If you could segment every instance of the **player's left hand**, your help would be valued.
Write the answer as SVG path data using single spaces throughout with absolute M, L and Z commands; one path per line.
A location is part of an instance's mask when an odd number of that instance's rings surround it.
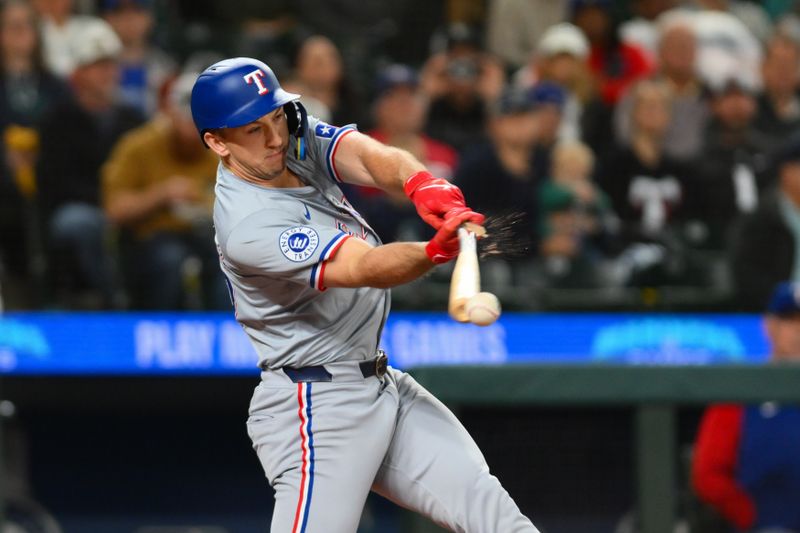
M 457 257 L 460 250 L 460 245 L 458 235 L 458 230 L 463 223 L 470 221 L 473 214 L 478 214 L 468 210 L 448 216 L 432 239 L 427 244 L 425 248 L 425 252 L 433 263 L 438 264 L 447 262 Z
M 405 193 L 413 202 L 418 213 L 423 220 L 437 230 L 441 228 L 445 220 L 453 216 L 469 213 L 465 220 L 479 224 L 483 224 L 484 216 L 471 210 L 466 204 L 462 191 L 456 186 L 442 178 L 436 178 L 426 171 L 422 171 L 411 176 L 406 182 L 404 186 Z

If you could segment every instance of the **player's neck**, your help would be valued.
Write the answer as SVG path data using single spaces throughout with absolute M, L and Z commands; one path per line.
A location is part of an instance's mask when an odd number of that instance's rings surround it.
M 270 179 L 264 179 L 251 175 L 242 169 L 237 168 L 228 160 L 223 159 L 223 163 L 230 172 L 244 181 L 265 188 L 297 188 L 305 186 L 305 184 L 298 175 L 293 172 L 287 167 L 278 175 Z
M 305 184 L 298 175 L 291 171 L 287 165 L 279 176 L 273 180 L 273 187 L 278 188 L 294 188 L 303 187 Z

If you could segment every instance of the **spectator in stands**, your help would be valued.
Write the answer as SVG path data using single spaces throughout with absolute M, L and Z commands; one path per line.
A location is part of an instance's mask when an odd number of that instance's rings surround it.
M 721 404 L 710 406 L 704 414 L 699 427 L 692 465 L 692 485 L 699 498 L 714 509 L 733 529 L 758 533 L 795 533 L 800 531 L 800 456 L 800 408 L 793 405 L 779 405 L 773 401 L 758 405 Z M 780 283 L 772 293 L 764 318 L 765 331 L 770 345 L 770 364 L 797 364 L 800 360 L 800 283 Z
M 696 66 L 698 74 L 703 83 L 712 83 L 721 75 L 725 75 L 735 68 L 742 77 L 747 78 L 749 84 L 759 87 L 762 56 L 761 44 L 741 21 L 731 14 L 725 11 L 705 9 L 691 9 L 691 7 L 682 7 L 669 11 L 660 17 L 659 24 L 667 28 L 678 23 L 693 28 L 697 43 L 697 51 Z
M 622 41 L 636 46 L 653 58 L 657 58 L 659 51 L 660 32 L 658 26 L 658 20 L 659 16 L 676 6 L 678 0 L 633 0 L 630 5 L 634 17 L 620 25 L 619 32 Z
M 62 78 L 67 78 L 76 67 L 75 55 L 88 30 L 93 26 L 97 19 L 91 16 L 73 14 L 74 0 L 31 0 L 41 19 L 43 40 L 43 51 L 45 64 L 53 73 Z
M 88 292 L 67 291 L 66 298 L 89 296 L 85 305 L 96 306 L 116 305 L 111 266 L 105 246 L 106 221 L 99 204 L 100 188 L 99 170 L 116 140 L 125 132 L 143 122 L 141 114 L 132 108 L 116 103 L 119 75 L 117 59 L 122 47 L 112 28 L 102 20 L 95 20 L 84 32 L 75 56 L 76 66 L 70 78 L 74 99 L 54 107 L 43 119 L 41 130 L 41 150 L 38 166 L 39 196 L 44 212 L 53 258 L 53 274 L 59 289 L 88 288 Z M 74 305 L 84 305 L 75 299 Z
M 0 131 L 4 146 L 0 153 L 0 270 L 18 279 L 29 278 L 32 273 L 31 256 L 40 237 L 36 231 L 34 206 L 36 187 L 34 171 L 38 140 L 37 127 L 42 115 L 56 102 L 66 97 L 67 90 L 63 83 L 47 71 L 43 64 L 40 36 L 35 12 L 26 0 L 7 0 L 0 5 Z M 6 287 L 19 284 L 5 283 Z
M 121 245 L 124 264 L 129 266 L 134 308 L 172 310 L 186 307 L 190 296 L 184 292 L 185 266 L 191 257 L 202 262 L 203 295 L 206 308 L 221 308 L 227 299 L 212 235 L 211 214 L 218 159 L 199 140 L 192 120 L 189 99 L 197 73 L 185 73 L 175 80 L 165 99 L 164 114 L 129 132 L 117 143 L 102 170 L 104 210 L 109 221 L 123 228 L 126 234 Z
M 485 54 L 474 31 L 463 25 L 454 25 L 448 31 L 447 46 L 444 52 L 434 54 L 424 65 L 421 74 L 421 87 L 431 100 L 427 118 L 426 132 L 433 138 L 452 146 L 460 152 L 470 145 L 480 142 L 485 138 L 486 104 L 495 100 L 504 84 L 504 73 L 497 61 Z
M 308 114 L 315 117 L 320 120 L 327 123 L 332 123 L 333 119 L 330 109 L 323 103 L 319 100 L 313 97 L 307 95 L 309 91 L 308 87 L 296 77 L 287 77 L 281 80 L 281 87 L 288 92 L 301 95 L 300 101 L 306 109 Z M 250 57 L 259 57 L 257 56 L 247 56 Z
M 449 145 L 431 139 L 421 132 L 425 116 L 425 99 L 419 90 L 418 79 L 414 70 L 407 66 L 396 64 L 384 68 L 379 76 L 377 84 L 377 93 L 374 109 L 376 127 L 368 134 L 386 144 L 407 150 L 426 165 L 436 175 L 449 180 L 453 177 L 457 162 L 457 154 Z
M 753 311 L 765 307 L 773 286 L 782 280 L 800 281 L 800 255 L 797 244 L 800 240 L 800 137 L 795 136 L 784 144 L 774 157 L 779 181 L 776 188 L 766 193 L 757 210 L 744 218 L 733 239 L 731 255 L 731 266 L 740 309 Z
M 594 155 L 586 145 L 578 141 L 559 142 L 553 150 L 551 176 L 542 183 L 540 194 L 541 216 L 541 240 L 540 251 L 548 274 L 557 282 L 571 287 L 596 285 L 598 281 L 594 267 L 603 255 L 604 239 L 615 231 L 616 221 L 610 209 L 610 201 L 592 180 Z
M 576 140 L 582 138 L 585 111 L 592 108 L 596 96 L 586 61 L 589 53 L 589 44 L 581 29 L 567 22 L 554 25 L 547 29 L 538 43 L 535 52 L 531 54 L 528 65 L 514 74 L 514 86 L 526 88 L 531 87 L 540 82 L 552 82 L 566 89 L 566 98 L 562 112 L 562 117 L 559 135 L 560 139 L 569 139 Z
M 610 197 L 614 209 L 623 223 L 623 229 L 629 241 L 658 240 L 669 230 L 670 223 L 680 216 L 684 198 L 684 183 L 687 178 L 686 171 L 664 152 L 663 141 L 669 122 L 670 99 L 668 93 L 662 84 L 649 80 L 638 82 L 631 90 L 632 103 L 629 117 L 631 137 L 627 145 L 618 145 L 603 163 L 598 177 L 600 185 Z
M 377 93 L 373 109 L 375 128 L 367 133 L 372 137 L 386 144 L 407 150 L 426 165 L 435 176 L 451 180 L 455 172 L 458 156 L 453 148 L 424 134 L 422 130 L 424 124 L 426 103 L 424 96 L 420 91 L 416 72 L 408 66 L 395 64 L 383 69 L 379 74 L 376 85 Z M 351 201 L 368 220 L 384 242 L 399 240 L 421 240 L 427 230 L 420 224 L 413 208 L 404 198 L 394 198 L 377 189 L 360 187 L 348 196 Z
M 694 244 L 715 250 L 725 250 L 729 245 L 731 224 L 742 214 L 750 213 L 757 207 L 761 191 L 767 187 L 766 174 L 767 155 L 769 144 L 766 138 L 753 128 L 756 108 L 755 91 L 746 78 L 732 72 L 728 78 L 709 85 L 708 90 L 713 117 L 706 131 L 705 144 L 694 166 L 696 170 L 695 179 L 689 186 L 690 217 L 704 225 Z
M 491 215 L 503 215 L 511 212 L 520 213 L 522 218 L 513 228 L 515 245 L 528 250 L 528 256 L 535 256 L 538 244 L 538 192 L 540 180 L 544 177 L 534 175 L 533 157 L 538 134 L 538 126 L 534 105 L 528 92 L 509 88 L 492 107 L 488 128 L 490 141 L 464 154 L 456 174 L 455 182 L 478 211 Z
M 571 0 L 571 21 L 584 32 L 590 44 L 589 65 L 599 89 L 602 100 L 608 107 L 613 107 L 627 88 L 635 81 L 649 74 L 653 69 L 653 64 L 644 51 L 635 46 L 621 41 L 616 23 L 611 12 L 612 2 L 608 0 Z
M 710 114 L 708 102 L 701 82 L 696 74 L 696 40 L 693 29 L 682 21 L 675 21 L 674 23 L 661 25 L 661 31 L 658 41 L 658 70 L 651 78 L 664 86 L 670 95 L 670 119 L 663 141 L 664 152 L 672 158 L 685 161 L 697 156 L 703 145 L 704 137 Z M 630 137 L 629 122 L 625 118 L 629 116 L 632 99 L 629 93 L 620 100 L 615 111 L 614 122 L 616 137 L 621 143 L 627 143 Z
M 772 24 L 766 12 L 759 2 L 755 2 L 738 0 L 695 0 L 695 4 L 704 9 L 729 13 L 741 21 L 756 38 L 765 43 L 772 34 Z
M 551 164 L 551 154 L 556 144 L 560 139 L 563 111 L 566 100 L 566 91 L 555 83 L 543 81 L 530 88 L 530 96 L 536 110 L 538 126 L 538 133 L 534 157 L 535 175 L 546 176 L 550 174 Z
M 539 40 L 549 27 L 565 20 L 568 6 L 568 0 L 490 0 L 488 7 L 487 42 L 488 50 L 503 60 L 508 68 L 516 69 L 525 65 Z
M 296 57 L 295 74 L 297 78 L 308 90 L 306 95 L 321 102 L 331 111 L 333 123 L 339 125 L 359 122 L 363 119 L 362 112 L 362 105 L 353 89 L 346 80 L 342 58 L 335 44 L 328 38 L 317 34 L 305 40 L 300 47 Z
M 1 65 L 0 75 L 3 79 L 0 90 L 0 124 L 4 127 L 10 124 L 34 127 L 52 103 L 65 97 L 68 91 L 65 85 L 51 74 L 43 64 L 41 39 L 38 29 L 38 22 L 35 12 L 26 0 L 5 0 L 0 7 L 0 29 Z
M 800 96 L 798 92 L 800 85 L 800 49 L 798 43 L 787 37 L 779 35 L 769 41 L 766 47 L 766 54 L 762 68 L 764 87 L 758 98 L 758 109 L 755 121 L 755 127 L 773 141 L 781 141 L 800 127 Z
M 158 108 L 159 92 L 167 78 L 173 75 L 176 69 L 175 63 L 169 55 L 155 46 L 150 41 L 154 21 L 151 0 L 103 0 L 103 16 L 116 32 L 122 43 L 123 47 L 120 57 L 121 80 L 120 85 L 121 101 L 140 110 L 144 115 L 151 116 Z
M 236 54 L 240 56 L 258 58 L 268 64 L 282 82 L 291 74 L 291 61 L 303 39 L 309 31 L 303 26 L 295 15 L 299 8 L 295 2 L 287 0 L 265 2 L 261 0 L 241 0 L 237 2 L 236 16 L 240 22 L 239 27 L 239 34 L 236 39 Z

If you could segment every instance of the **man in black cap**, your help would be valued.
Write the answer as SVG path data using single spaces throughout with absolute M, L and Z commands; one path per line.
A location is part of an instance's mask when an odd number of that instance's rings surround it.
M 456 184 L 488 213 L 499 214 L 510 212 L 521 213 L 523 217 L 513 228 L 515 245 L 520 249 L 527 248 L 532 254 L 535 249 L 536 231 L 538 216 L 538 189 L 541 176 L 537 176 L 534 159 L 535 149 L 539 136 L 539 120 L 532 92 L 507 89 L 491 108 L 488 129 L 490 141 L 464 154 L 455 177 Z
M 743 219 L 733 241 L 731 254 L 733 278 L 739 305 L 742 309 L 751 310 L 763 309 L 775 284 L 782 280 L 800 281 L 800 256 L 797 252 L 800 242 L 800 137 L 794 136 L 778 152 L 775 158 L 778 180 L 777 187 L 765 195 L 758 209 Z
M 745 77 L 735 73 L 707 82 L 708 99 L 712 117 L 705 134 L 705 142 L 693 167 L 697 170 L 696 179 L 687 184 L 687 207 L 690 218 L 702 224 L 704 230 L 696 243 L 702 248 L 723 251 L 730 238 L 731 222 L 741 215 L 753 212 L 757 207 L 763 192 L 774 182 L 771 176 L 765 172 L 770 141 L 754 128 L 756 112 L 755 86 Z
M 498 61 L 484 52 L 477 34 L 470 28 L 462 24 L 456 24 L 448 28 L 445 50 L 430 57 L 422 68 L 420 82 L 423 90 L 431 100 L 427 116 L 426 133 L 431 137 L 452 146 L 462 154 L 470 146 L 485 140 L 484 129 L 487 117 L 487 104 L 495 100 L 502 90 L 504 82 L 504 72 Z

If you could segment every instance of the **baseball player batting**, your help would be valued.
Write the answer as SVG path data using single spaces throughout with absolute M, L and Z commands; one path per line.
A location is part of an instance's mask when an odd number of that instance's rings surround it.
M 233 58 L 214 64 L 199 76 L 192 90 L 191 112 L 204 143 L 219 156 L 214 220 L 221 267 L 228 280 L 236 316 L 258 353 L 262 377 L 251 401 L 247 430 L 267 477 L 276 493 L 271 532 L 282 533 L 355 533 L 370 489 L 454 531 L 474 533 L 533 533 L 537 531 L 489 470 L 480 450 L 454 415 L 408 375 L 387 365 L 387 357 L 377 346 L 391 305 L 389 288 L 414 280 L 439 263 L 450 261 L 459 254 L 458 227 L 467 221 L 481 223 L 484 217 L 468 208 L 459 188 L 429 174 L 421 163 L 404 151 L 388 147 L 359 133 L 353 126 L 334 127 L 307 115 L 297 95 L 283 91 L 269 66 L 253 58 Z M 402 242 L 383 244 L 368 224 L 348 203 L 338 185 L 342 181 L 409 195 L 421 217 L 438 231 L 428 243 Z

